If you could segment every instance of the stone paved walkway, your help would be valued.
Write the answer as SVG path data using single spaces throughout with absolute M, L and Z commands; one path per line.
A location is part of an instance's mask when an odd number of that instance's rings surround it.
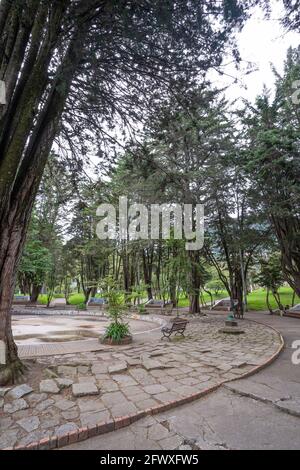
M 106 347 L 105 351 L 85 352 L 63 355 L 40 357 L 38 361 L 43 370 L 42 380 L 37 383 L 28 383 L 10 390 L 0 389 L 0 405 L 2 409 L 0 421 L 0 448 L 16 445 L 25 445 L 54 434 L 58 436 L 72 430 L 136 412 L 170 401 L 178 399 L 231 379 L 236 379 L 265 361 L 279 349 L 281 339 L 275 331 L 262 325 L 244 320 L 242 324 L 246 334 L 237 336 L 220 334 L 219 329 L 225 321 L 217 315 L 191 321 L 188 326 L 186 338 L 163 342 L 154 338 L 118 348 Z M 150 431 L 150 436 L 159 435 L 157 431 Z M 163 432 L 160 424 L 158 428 Z
M 300 319 L 284 318 L 252 312 L 246 315 L 273 327 L 282 332 L 285 342 L 285 349 L 272 364 L 258 373 L 249 377 L 222 385 L 217 391 L 188 405 L 181 406 L 156 416 L 146 418 L 126 428 L 69 446 L 64 449 L 95 449 L 99 450 L 132 449 L 208 449 L 300 449 L 300 365 L 292 364 L 291 357 L 293 352 L 292 343 L 300 338 Z

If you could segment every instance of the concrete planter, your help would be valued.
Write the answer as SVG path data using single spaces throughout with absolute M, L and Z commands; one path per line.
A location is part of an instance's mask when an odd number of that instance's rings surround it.
M 110 338 L 106 338 L 104 337 L 100 338 L 100 342 L 103 344 L 110 345 L 126 345 L 132 343 L 132 337 L 131 335 L 127 335 L 119 341 L 115 341 L 114 339 Z

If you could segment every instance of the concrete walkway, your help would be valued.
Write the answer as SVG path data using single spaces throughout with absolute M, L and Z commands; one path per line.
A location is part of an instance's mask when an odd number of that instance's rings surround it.
M 100 436 L 67 447 L 64 449 L 96 449 L 100 450 L 129 449 L 235 449 L 300 449 L 300 365 L 293 365 L 291 358 L 294 351 L 291 346 L 294 340 L 300 340 L 300 319 L 284 318 L 251 312 L 247 317 L 274 327 L 282 333 L 286 345 L 285 349 L 274 363 L 256 375 L 223 386 L 214 393 L 191 404 L 185 405 L 154 417 L 148 417 L 128 427 L 115 432 Z

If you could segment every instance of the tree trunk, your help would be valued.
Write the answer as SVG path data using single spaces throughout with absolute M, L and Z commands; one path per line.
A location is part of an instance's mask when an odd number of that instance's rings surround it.
M 26 224 L 22 225 L 16 223 L 16 220 L 12 219 L 8 220 L 5 229 L 0 230 L 0 246 L 4 245 L 8 246 L 4 260 L 0 268 L 0 340 L 4 342 L 5 350 L 5 364 L 0 364 L 0 385 L 4 385 L 9 383 L 13 383 L 17 380 L 19 376 L 24 370 L 24 366 L 18 357 L 18 350 L 13 338 L 11 326 L 11 308 L 16 279 L 17 267 L 24 241 L 25 236 Z M 7 243 L 7 236 L 10 241 Z M 4 236 L 6 239 L 2 240 Z
M 273 314 L 273 311 L 269 300 L 269 296 L 270 292 L 269 288 L 267 288 L 266 301 L 267 306 L 270 313 L 271 314 Z
M 199 251 L 189 251 L 189 256 L 191 264 L 190 269 L 190 296 L 189 313 L 193 314 L 197 313 L 201 313 L 201 311 L 199 299 L 200 293 L 201 279 L 199 267 L 200 258 Z
M 170 282 L 171 284 L 169 289 L 170 297 L 170 301 L 172 302 L 173 306 L 174 307 L 178 306 L 177 305 L 176 286 L 174 282 L 173 284 L 171 280 Z
M 148 300 L 149 300 L 153 299 L 152 286 L 152 266 L 149 262 L 149 257 L 148 252 L 146 256 L 146 254 L 144 249 L 143 248 L 142 253 L 143 267 L 144 279 L 147 289 Z
M 91 290 L 91 297 L 95 297 L 97 293 L 97 287 L 93 287 Z
M 84 303 L 86 306 L 88 302 L 91 294 L 91 290 L 93 289 L 89 288 L 86 288 L 88 289 L 84 289 Z
M 271 215 L 271 220 L 274 227 L 281 251 L 283 272 L 288 283 L 298 296 L 300 296 L 300 244 L 299 240 L 300 226 L 300 221 L 296 216 L 282 217 L 275 215 Z M 289 214 L 293 214 L 295 212 L 288 206 L 285 211 Z
M 201 311 L 199 299 L 199 295 L 192 295 L 190 296 L 189 309 L 189 313 L 193 314 L 197 313 L 201 313 Z
M 36 303 L 40 294 L 42 287 L 41 285 L 33 284 L 32 287 L 30 297 L 30 302 L 32 303 Z
M 16 279 L 17 268 L 25 240 L 26 232 L 32 209 L 33 203 L 54 138 L 57 132 L 58 126 L 74 73 L 80 59 L 80 52 L 84 52 L 81 44 L 84 37 L 79 37 L 79 28 L 75 32 L 58 73 L 54 80 L 48 96 L 38 115 L 36 106 L 39 96 L 34 96 L 35 81 L 30 81 L 19 103 L 17 118 L 14 115 L 14 126 L 9 120 L 9 112 L 13 111 L 14 103 L 10 102 L 3 118 L 2 132 L 0 143 L 3 149 L 0 155 L 0 302 L 0 340 L 4 342 L 5 352 L 5 364 L 0 365 L 0 385 L 15 381 L 19 374 L 24 371 L 24 367 L 18 357 L 17 348 L 13 339 L 11 327 L 11 307 Z M 52 32 L 56 32 L 63 14 L 63 4 L 57 3 L 59 14 L 52 18 L 55 24 Z M 44 83 L 43 75 L 38 66 L 32 71 L 28 71 L 27 80 L 32 74 L 36 80 Z M 47 70 L 51 55 L 51 49 L 47 58 L 42 57 L 40 61 L 44 60 L 43 67 Z M 41 47 L 41 55 L 46 51 Z M 83 22 L 82 28 L 88 28 Z M 41 92 L 39 83 L 38 95 Z M 25 70 L 29 62 L 23 66 Z M 23 106 L 25 102 L 29 106 Z

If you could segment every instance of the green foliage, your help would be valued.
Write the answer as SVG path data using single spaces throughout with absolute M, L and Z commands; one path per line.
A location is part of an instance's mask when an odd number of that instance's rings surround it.
M 39 225 L 37 216 L 34 214 L 31 220 L 26 242 L 19 267 L 18 278 L 20 286 L 29 293 L 33 284 L 40 286 L 45 282 L 47 275 L 53 268 L 53 261 L 50 250 L 45 245 L 40 236 Z
M 86 310 L 86 304 L 84 302 L 80 302 L 82 303 L 77 304 L 77 309 L 80 310 Z
M 106 338 L 110 338 L 115 341 L 117 342 L 129 335 L 130 331 L 129 332 L 129 327 L 127 323 L 112 322 L 106 329 L 104 337 Z
M 258 274 L 254 276 L 254 280 L 258 285 L 262 287 L 270 290 L 276 293 L 283 284 L 285 280 L 282 271 L 280 257 L 278 254 L 274 254 L 267 259 L 260 259 L 260 270 Z
M 107 299 L 108 303 L 108 315 L 112 321 L 107 328 L 105 333 L 105 337 L 113 338 L 113 340 L 118 341 L 125 336 L 129 334 L 129 327 L 127 323 L 125 323 L 123 318 L 128 307 L 125 304 L 125 291 L 120 290 L 117 283 L 112 277 L 108 276 L 102 281 L 102 285 L 104 292 L 103 296 Z

